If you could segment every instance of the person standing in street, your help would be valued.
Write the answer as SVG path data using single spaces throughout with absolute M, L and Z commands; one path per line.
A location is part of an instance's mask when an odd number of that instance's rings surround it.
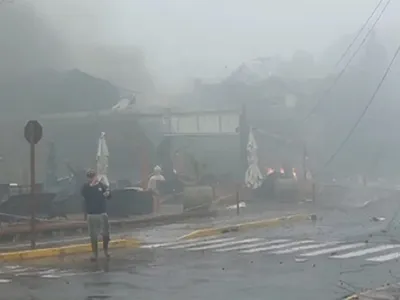
M 87 221 L 92 250 L 92 254 L 91 261 L 97 261 L 98 257 L 98 238 L 101 233 L 103 240 L 103 248 L 104 254 L 107 259 L 110 257 L 108 249 L 110 238 L 110 229 L 107 212 L 107 200 L 111 198 L 109 187 L 99 180 L 98 176 L 94 170 L 88 170 L 86 175 L 88 182 L 83 185 L 81 192 L 84 199 L 84 208 L 85 218 Z
M 161 181 L 165 181 L 165 180 L 164 176 L 160 173 L 162 173 L 162 171 L 161 167 L 157 165 L 154 169 L 153 173 L 148 182 L 148 186 L 147 189 L 152 192 L 153 200 L 154 200 L 153 204 L 154 210 L 155 213 L 159 213 L 160 207 L 161 197 L 160 192 L 157 186 L 157 182 Z

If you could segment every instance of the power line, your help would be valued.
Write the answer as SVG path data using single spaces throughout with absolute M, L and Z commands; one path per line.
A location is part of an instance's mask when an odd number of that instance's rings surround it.
M 343 75 L 347 69 L 350 64 L 361 49 L 374 29 L 376 25 L 382 17 L 388 6 L 391 2 L 393 0 L 388 0 L 385 5 L 384 7 L 371 27 L 351 57 L 344 67 L 335 79 L 333 83 L 323 94 L 318 100 L 315 106 L 313 107 L 304 120 L 305 121 L 307 121 L 314 113 L 323 101 L 325 97 L 329 94 L 336 85 L 339 80 Z
M 393 57 L 385 71 L 385 72 L 375 90 L 372 96 L 365 107 L 364 108 L 361 114 L 351 129 L 346 137 L 339 146 L 333 154 L 324 165 L 322 169 L 326 168 L 336 157 L 343 147 L 348 141 L 351 137 L 369 108 L 375 98 L 386 78 L 391 70 L 392 66 L 400 52 L 400 45 L 399 45 Z
M 379 7 L 380 7 L 384 0 L 380 0 L 378 4 L 376 6 L 373 11 L 370 15 L 366 21 L 361 27 L 352 41 L 348 46 L 344 53 L 343 53 L 338 61 L 335 66 L 338 66 L 346 56 L 354 44 L 366 27 L 371 19 L 375 14 Z

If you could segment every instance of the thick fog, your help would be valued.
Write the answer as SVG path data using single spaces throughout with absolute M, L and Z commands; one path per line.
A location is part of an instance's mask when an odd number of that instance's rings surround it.
M 13 0 L 14 6 L 20 3 L 33 3 L 36 9 L 36 19 L 48 23 L 49 29 L 56 32 L 59 39 L 64 42 L 66 48 L 74 52 L 76 60 L 93 60 L 85 48 L 93 48 L 98 46 L 134 48 L 143 53 L 143 59 L 159 87 L 176 90 L 186 86 L 195 78 L 207 78 L 213 80 L 226 76 L 244 62 L 254 58 L 275 55 L 290 56 L 297 50 L 307 50 L 318 58 L 334 41 L 346 35 L 355 33 L 377 4 L 378 0 L 336 1 L 287 0 L 279 1 L 266 0 L 262 1 L 222 0 L 209 1 L 151 0 L 126 1 L 122 0 L 113 1 L 109 0 L 60 1 L 42 0 Z M 400 21 L 396 16 L 400 3 L 393 2 L 376 29 L 387 37 L 389 43 L 398 35 L 397 29 Z M 4 14 L 7 5 L 5 1 L 2 8 Z M 8 29 L 14 24 L 9 22 L 10 26 L 1 26 Z
M 38 18 L 34 8 L 27 5 L 16 5 L 12 2 L 5 1 L 1 3 L 0 12 L 0 38 L 1 42 L 0 53 L 0 59 L 1 63 L 0 72 L 0 80 L 4 81 L 36 71 L 43 68 L 60 68 L 63 64 L 68 63 L 65 46 L 61 37 L 47 20 L 42 18 Z
M 321 167 L 336 150 L 357 119 L 376 88 L 400 41 L 399 1 L 392 1 L 373 30 L 372 26 L 387 1 L 383 1 L 378 10 L 342 61 L 337 63 L 360 29 L 380 0 L 330 0 L 320 1 L 302 0 L 263 1 L 221 0 L 208 1 L 120 0 L 14 0 L 0 2 L 0 96 L 2 113 L 59 113 L 93 109 L 98 110 L 112 108 L 122 91 L 137 91 L 141 104 L 156 103 L 180 105 L 193 108 L 224 108 L 246 104 L 251 124 L 260 130 L 291 141 L 296 153 L 288 152 L 286 160 L 296 161 L 306 144 L 315 168 Z M 395 175 L 400 165 L 397 154 L 400 150 L 393 128 L 398 127 L 400 63 L 396 62 L 375 100 L 354 134 L 338 156 L 334 166 L 335 172 L 350 173 L 368 172 Z M 273 150 L 267 149 L 268 159 L 276 159 L 275 153 L 285 153 L 275 144 Z M 320 105 L 308 120 L 303 122 L 318 101 Z M 373 168 L 365 162 L 378 159 Z M 265 143 L 268 147 L 277 142 L 266 139 Z M 345 72 L 337 77 L 346 65 Z

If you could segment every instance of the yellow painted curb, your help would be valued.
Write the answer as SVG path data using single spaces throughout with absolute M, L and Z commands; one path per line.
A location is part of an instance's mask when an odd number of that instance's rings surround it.
M 7 261 L 26 260 L 44 258 L 49 257 L 70 255 L 73 254 L 86 253 L 91 251 L 91 244 L 78 244 L 76 245 L 72 245 L 54 248 L 50 248 L 31 250 L 18 251 L 14 252 L 0 253 L 0 261 L 7 262 Z M 122 248 L 129 247 L 136 248 L 140 246 L 140 242 L 135 239 L 119 239 L 110 241 L 109 248 Z
M 194 231 L 190 233 L 179 238 L 185 240 L 205 237 L 218 235 L 233 232 L 241 231 L 258 228 L 272 227 L 282 225 L 288 223 L 307 220 L 311 219 L 311 215 L 296 214 L 298 215 L 294 215 L 283 217 L 271 219 L 254 221 L 233 225 L 223 227 L 213 228 L 207 228 Z

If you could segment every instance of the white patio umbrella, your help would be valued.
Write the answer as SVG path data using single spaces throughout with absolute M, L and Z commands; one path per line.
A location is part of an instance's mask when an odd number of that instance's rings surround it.
M 100 137 L 99 139 L 97 153 L 96 159 L 97 163 L 97 173 L 101 181 L 109 187 L 109 183 L 107 175 L 108 167 L 109 152 L 105 137 L 105 132 L 102 132 Z
M 261 186 L 263 181 L 263 176 L 259 168 L 258 164 L 257 145 L 252 129 L 250 129 L 248 142 L 247 147 L 247 152 L 248 168 L 245 175 L 245 180 L 246 186 L 250 188 L 255 189 Z

